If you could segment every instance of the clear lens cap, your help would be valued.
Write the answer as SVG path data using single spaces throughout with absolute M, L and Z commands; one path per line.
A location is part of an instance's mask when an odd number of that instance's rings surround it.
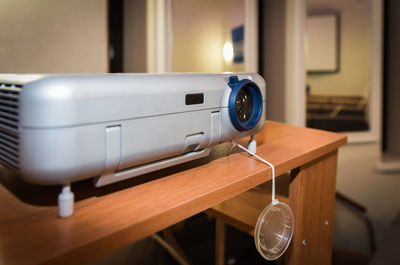
M 264 208 L 259 217 L 255 228 L 254 235 L 255 244 L 258 251 L 266 260 L 274 260 L 280 257 L 285 252 L 289 245 L 293 234 L 294 223 L 293 220 L 293 214 L 288 205 L 282 202 L 275 203 L 271 203 Z

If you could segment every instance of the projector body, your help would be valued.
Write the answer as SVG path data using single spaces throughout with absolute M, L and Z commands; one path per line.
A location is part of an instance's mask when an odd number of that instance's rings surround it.
M 11 169 L 20 173 L 24 180 L 41 185 L 64 184 L 94 177 L 97 187 L 209 155 L 212 146 L 222 142 L 230 141 L 247 136 L 253 135 L 262 129 L 265 119 L 265 82 L 258 74 L 167 74 L 163 75 L 143 74 L 106 74 L 104 75 L 0 75 L 0 162 Z

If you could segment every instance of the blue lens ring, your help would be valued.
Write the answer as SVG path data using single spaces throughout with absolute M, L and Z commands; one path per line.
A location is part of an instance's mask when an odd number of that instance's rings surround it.
M 232 89 L 229 99 L 229 104 L 228 106 L 230 118 L 235 128 L 239 131 L 244 131 L 249 130 L 255 127 L 259 120 L 261 116 L 263 104 L 262 99 L 262 95 L 260 90 L 257 84 L 252 81 L 248 79 L 244 79 L 240 81 L 237 80 L 237 78 L 231 78 L 229 84 L 228 84 Z M 253 99 L 253 109 L 249 119 L 245 122 L 240 122 L 236 114 L 235 103 L 240 90 L 246 88 L 248 88 L 250 92 Z

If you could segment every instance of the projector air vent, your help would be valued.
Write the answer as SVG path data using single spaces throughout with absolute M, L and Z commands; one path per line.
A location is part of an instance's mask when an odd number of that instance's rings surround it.
M 22 86 L 20 85 L 0 83 L 0 162 L 6 166 L 14 170 L 19 171 L 19 146 L 18 123 L 19 96 Z

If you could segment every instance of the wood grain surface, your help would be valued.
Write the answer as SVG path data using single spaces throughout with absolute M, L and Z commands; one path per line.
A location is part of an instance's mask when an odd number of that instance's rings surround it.
M 334 151 L 308 164 L 303 166 L 297 171 L 292 172 L 292 180 L 289 189 L 289 204 L 293 212 L 295 222 L 294 226 L 295 228 L 291 244 L 286 255 L 286 263 L 291 265 L 322 264 L 331 265 L 333 237 L 334 205 L 335 201 L 337 160 L 337 151 Z
M 101 188 L 94 188 L 89 180 L 72 184 L 72 189 L 76 196 L 75 211 L 74 215 L 66 220 L 57 218 L 56 200 L 60 187 L 44 187 L 32 185 L 24 182 L 5 169 L 1 170 L 0 203 L 0 264 L 60 264 L 87 263 L 198 213 L 271 179 L 271 169 L 239 150 L 227 156 L 228 145 L 224 144 L 214 148 L 212 155 L 205 159 L 198 160 Z M 277 175 L 306 164 L 334 151 L 346 143 L 346 137 L 339 134 L 298 127 L 267 121 L 262 132 L 257 135 L 258 146 L 257 153 L 275 165 Z

